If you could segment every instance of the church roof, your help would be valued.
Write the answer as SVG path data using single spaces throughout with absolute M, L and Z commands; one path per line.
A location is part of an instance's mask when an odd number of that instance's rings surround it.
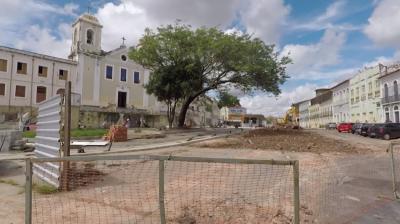
M 0 45 L 0 50 L 3 51 L 13 53 L 22 54 L 33 57 L 49 60 L 59 62 L 70 64 L 77 64 L 77 62 L 75 61 L 61 58 L 47 55 L 36 53 L 29 51 L 12 48 Z

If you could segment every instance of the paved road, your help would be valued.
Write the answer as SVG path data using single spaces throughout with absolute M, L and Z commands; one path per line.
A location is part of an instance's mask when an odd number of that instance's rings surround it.
M 376 150 L 382 150 L 382 149 L 386 150 L 390 141 L 380 139 L 365 137 L 359 135 L 348 133 L 340 133 L 335 130 L 313 129 L 310 129 L 305 131 L 314 132 L 315 132 L 323 136 L 325 136 L 334 139 L 345 141 L 348 143 L 359 147 L 359 146 L 368 148 Z

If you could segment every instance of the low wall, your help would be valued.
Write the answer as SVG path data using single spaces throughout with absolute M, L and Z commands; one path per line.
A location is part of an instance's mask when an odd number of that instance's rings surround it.
M 16 145 L 18 141 L 22 139 L 22 134 L 20 131 L 14 130 L 0 130 L 0 152 L 7 152 L 12 149 L 11 148 L 11 147 Z

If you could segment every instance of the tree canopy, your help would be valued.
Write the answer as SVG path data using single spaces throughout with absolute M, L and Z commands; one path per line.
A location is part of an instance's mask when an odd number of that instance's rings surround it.
M 280 86 L 288 77 L 286 73 L 286 66 L 291 60 L 286 56 L 280 58 L 274 50 L 274 45 L 267 45 L 261 40 L 246 34 L 234 33 L 228 34 L 216 28 L 208 28 L 204 27 L 193 29 L 189 25 L 177 24 L 159 27 L 155 30 L 146 29 L 136 48 L 132 49 L 130 53 L 130 58 L 154 72 L 146 88 L 148 92 L 156 95 L 158 99 L 166 102 L 172 97 L 174 101 L 181 102 L 178 125 L 183 126 L 185 121 L 186 113 L 190 103 L 200 96 L 211 90 L 218 90 L 229 85 L 247 92 L 258 90 L 278 95 L 280 91 Z
M 238 98 L 232 95 L 225 91 L 221 91 L 219 94 L 218 105 L 219 108 L 225 107 L 240 106 L 240 102 Z

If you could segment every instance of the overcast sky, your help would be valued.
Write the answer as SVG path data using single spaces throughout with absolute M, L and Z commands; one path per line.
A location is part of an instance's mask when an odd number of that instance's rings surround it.
M 67 57 L 71 42 L 71 23 L 81 14 L 89 10 L 98 17 L 103 26 L 102 46 L 105 51 L 120 46 L 122 36 L 126 37 L 129 45 L 135 45 L 146 27 L 154 28 L 161 25 L 172 23 L 178 19 L 193 26 L 216 26 L 224 30 L 239 30 L 251 33 L 270 44 L 275 44 L 281 55 L 289 54 L 294 62 L 287 68 L 291 78 L 282 87 L 282 94 L 278 97 L 272 97 L 268 94 L 259 93 L 252 96 L 241 96 L 241 103 L 252 113 L 261 113 L 267 115 L 281 115 L 291 103 L 312 97 L 316 87 L 328 87 L 355 73 L 358 69 L 381 62 L 397 61 L 400 57 L 400 0 L 341 0 L 335 1 L 319 0 L 161 0 L 81 1 L 18 0 L 2 0 L 0 11 L 0 45 L 8 46 L 61 57 Z

